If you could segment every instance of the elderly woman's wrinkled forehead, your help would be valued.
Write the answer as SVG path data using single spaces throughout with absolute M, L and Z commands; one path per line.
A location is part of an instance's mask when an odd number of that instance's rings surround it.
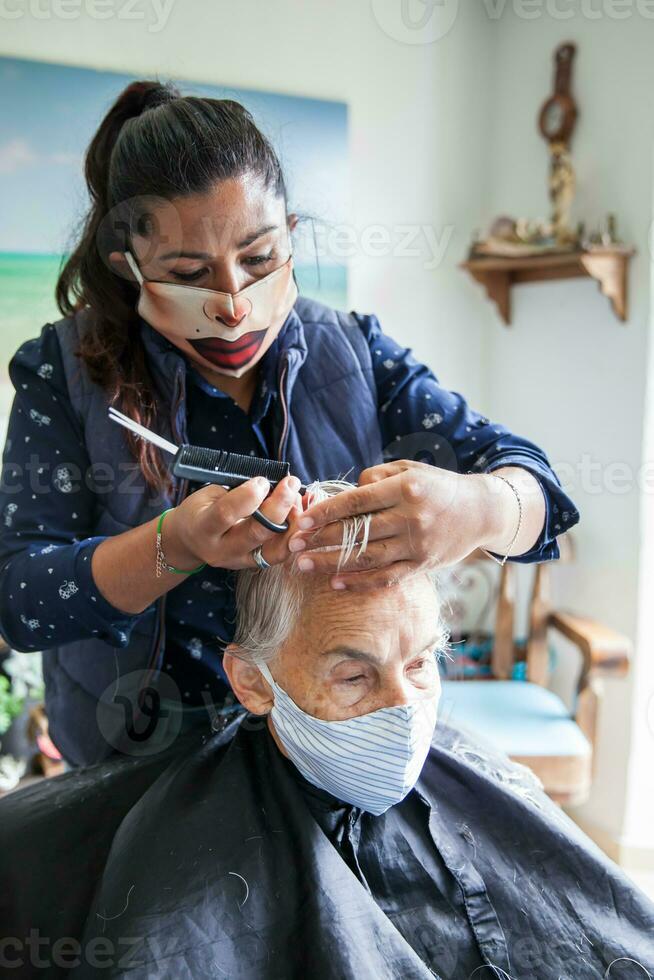
M 315 575 L 303 577 L 302 598 L 294 635 L 301 635 L 307 649 L 321 649 L 358 638 L 369 646 L 391 642 L 399 633 L 411 634 L 414 643 L 419 643 L 424 634 L 427 643 L 438 620 L 439 606 L 433 579 L 429 574 L 420 573 L 404 579 L 393 585 L 363 592 L 351 590 L 337 591 L 330 586 L 330 576 Z

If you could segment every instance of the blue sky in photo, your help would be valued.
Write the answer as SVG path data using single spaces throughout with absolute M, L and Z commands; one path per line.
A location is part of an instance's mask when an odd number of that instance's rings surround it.
M 84 215 L 88 203 L 82 171 L 83 154 L 99 122 L 122 88 L 137 76 L 9 58 L 0 59 L 0 252 L 60 253 L 71 246 L 76 222 Z M 173 80 L 183 93 L 235 99 L 246 105 L 278 151 L 287 177 L 290 209 L 314 215 L 320 222 L 337 223 L 345 221 L 348 213 L 348 149 L 347 106 L 342 103 Z M 158 74 L 160 81 L 168 80 L 168 75 Z M 311 261 L 310 254 L 297 259 Z M 329 260 L 322 256 L 321 265 Z

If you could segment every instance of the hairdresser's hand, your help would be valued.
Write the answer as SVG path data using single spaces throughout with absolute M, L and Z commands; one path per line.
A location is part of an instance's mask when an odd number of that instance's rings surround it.
M 291 536 L 289 548 L 292 552 L 304 552 L 297 562 L 300 570 L 337 573 L 339 550 L 319 552 L 312 549 L 340 545 L 343 534 L 342 520 L 354 514 L 372 513 L 367 550 L 360 557 L 356 546 L 346 566 L 331 579 L 333 588 L 369 589 L 392 584 L 417 571 L 456 563 L 479 547 L 492 549 L 498 540 L 507 544 L 515 531 L 517 503 L 511 489 L 486 474 L 462 475 L 415 461 L 402 460 L 372 467 L 362 472 L 358 487 L 311 506 L 297 521 L 299 528 L 307 527 L 305 521 L 312 520 L 312 530 L 300 530 Z
M 255 478 L 229 491 L 217 485 L 207 485 L 189 495 L 165 517 L 162 527 L 162 545 L 168 563 L 187 570 L 204 561 L 211 566 L 232 569 L 256 567 L 251 551 L 261 545 L 265 561 L 275 564 L 288 559 L 288 546 L 294 527 L 283 534 L 268 530 L 250 515 L 258 508 L 275 523 L 284 523 L 292 514 L 301 512 L 301 498 L 298 493 L 300 482 L 296 477 L 290 476 L 281 481 L 269 495 L 270 485 L 265 479 Z

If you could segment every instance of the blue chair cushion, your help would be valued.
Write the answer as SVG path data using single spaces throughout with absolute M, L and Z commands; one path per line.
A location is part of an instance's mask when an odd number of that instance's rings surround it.
M 590 744 L 558 696 L 549 690 L 533 683 L 518 681 L 443 681 L 439 717 L 448 724 L 467 730 L 482 740 L 487 740 L 510 756 L 589 756 L 591 752 Z

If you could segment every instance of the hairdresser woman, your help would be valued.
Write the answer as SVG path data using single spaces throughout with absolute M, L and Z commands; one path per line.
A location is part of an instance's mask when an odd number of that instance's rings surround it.
M 106 115 L 86 152 L 86 176 L 92 204 L 79 240 L 61 273 L 56 296 L 64 317 L 18 348 L 8 367 L 15 388 L 0 488 L 0 633 L 17 651 L 43 650 L 50 735 L 70 765 L 88 764 L 117 751 L 148 751 L 164 729 L 207 722 L 207 704 L 217 713 L 231 700 L 220 652 L 233 633 L 233 576 L 238 568 L 277 563 L 299 550 L 304 574 L 332 569 L 333 588 L 371 588 L 428 565 L 451 564 L 479 548 L 525 562 L 557 558 L 556 536 L 579 519 L 540 448 L 471 410 L 461 396 L 441 388 L 431 371 L 384 333 L 374 315 L 344 314 L 297 296 L 284 182 L 278 158 L 245 109 L 235 102 L 182 96 L 173 87 L 143 80 L 127 87 Z M 231 490 L 169 477 L 170 456 L 108 419 L 109 404 L 169 440 L 289 461 L 292 475 L 273 488 L 257 478 Z M 314 548 L 340 540 L 339 517 L 373 511 L 366 561 L 337 574 L 333 555 Z M 299 483 L 347 475 L 361 486 L 300 513 Z M 257 508 L 272 523 L 291 522 L 287 533 L 273 532 L 252 516 Z

